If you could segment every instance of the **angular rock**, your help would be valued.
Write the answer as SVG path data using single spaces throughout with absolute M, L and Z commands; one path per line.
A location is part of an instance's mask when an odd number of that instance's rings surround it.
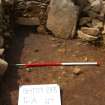
M 50 8 L 49 10 L 47 22 L 47 28 L 51 31 L 52 31 L 53 34 L 57 37 L 66 39 L 70 37 L 74 37 L 75 33 L 76 26 L 78 17 L 78 13 L 79 13 L 77 6 L 75 6 L 73 2 L 70 0 L 51 0 L 49 7 Z
M 99 35 L 100 32 L 98 28 L 92 28 L 86 27 L 82 27 L 81 30 L 83 33 L 90 35 L 95 36 Z
M 98 39 L 98 37 L 89 35 L 82 32 L 83 31 L 78 30 L 77 35 L 78 33 L 78 37 L 84 41 L 94 41 Z
M 8 67 L 8 63 L 2 59 L 0 59 L 0 76 L 4 76 L 3 75 L 7 69 Z
M 39 33 L 43 33 L 42 34 L 46 33 L 46 29 L 45 29 L 44 25 L 39 25 L 37 28 L 37 32 Z

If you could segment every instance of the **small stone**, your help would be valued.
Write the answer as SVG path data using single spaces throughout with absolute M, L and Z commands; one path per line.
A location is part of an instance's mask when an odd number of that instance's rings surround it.
M 73 71 L 73 74 L 78 75 L 81 73 L 81 69 L 77 67 L 75 67 Z
M 84 61 L 88 61 L 88 57 L 86 57 L 85 56 Z
M 44 25 L 41 25 L 37 27 L 37 32 L 40 33 L 46 33 L 46 31 Z
M 3 75 L 7 69 L 8 67 L 8 63 L 2 59 L 0 57 L 0 75 L 3 76 Z
M 81 19 L 80 17 L 79 26 L 87 25 L 86 24 L 90 22 L 91 22 L 91 18 L 89 17 L 82 17 Z
M 78 37 L 84 41 L 94 41 L 98 39 L 98 37 L 89 35 L 82 32 L 83 31 L 78 30 L 77 33 L 78 33 Z
M 28 64 L 31 64 L 32 62 L 33 61 L 28 61 Z
M 62 79 L 61 76 L 58 76 L 58 80 L 61 80 Z
M 26 68 L 27 73 L 28 72 L 31 72 L 32 70 L 32 68 Z
M 3 47 L 1 50 L 0 48 L 0 56 L 2 56 L 5 50 Z
M 99 35 L 99 31 L 100 32 L 98 28 L 92 28 L 86 27 L 82 27 L 81 30 L 83 33 L 90 35 L 95 36 Z
M 61 66 L 60 69 L 63 70 L 64 70 L 64 66 Z

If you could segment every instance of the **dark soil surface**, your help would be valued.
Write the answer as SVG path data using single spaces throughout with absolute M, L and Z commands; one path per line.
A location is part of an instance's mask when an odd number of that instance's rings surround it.
M 28 69 L 17 68 L 13 67 L 10 66 L 5 75 L 3 78 L 1 86 L 1 94 L 0 98 L 2 102 L 2 104 L 0 105 L 17 105 L 18 103 L 18 97 L 19 87 L 20 85 L 29 84 L 27 85 L 34 84 L 54 84 L 58 83 L 61 88 L 62 105 L 105 105 L 105 48 L 103 47 L 96 47 L 80 41 L 81 40 L 66 40 L 68 41 L 58 39 L 53 37 L 50 35 L 46 35 L 36 34 L 36 32 L 32 31 L 34 29 L 28 27 L 24 27 L 24 28 L 21 27 L 18 31 L 16 36 L 15 36 L 12 45 L 11 43 L 11 47 L 7 53 L 8 53 L 7 59 L 10 64 L 19 63 L 29 63 L 37 61 L 66 61 L 99 61 L 104 63 L 99 66 L 82 66 L 74 67 L 76 66 L 66 67 L 40 67 Z M 73 74 L 73 71 L 77 68 L 81 69 L 81 73 L 78 75 Z

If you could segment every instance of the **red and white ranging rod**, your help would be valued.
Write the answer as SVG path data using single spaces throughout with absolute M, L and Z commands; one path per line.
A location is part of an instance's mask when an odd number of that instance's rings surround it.
M 31 68 L 29 67 L 39 67 L 52 66 L 88 66 L 86 65 L 91 66 L 91 65 L 94 66 L 101 65 L 97 62 L 41 62 L 43 63 L 40 62 L 38 63 L 24 64 L 12 64 L 17 67 L 18 67 L 22 66 L 21 67 Z

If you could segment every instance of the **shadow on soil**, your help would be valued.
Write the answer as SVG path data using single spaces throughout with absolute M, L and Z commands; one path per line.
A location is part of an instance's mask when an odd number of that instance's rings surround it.
M 19 89 L 19 83 L 18 81 L 20 77 L 19 78 L 18 69 L 15 67 L 13 67 L 9 66 L 9 67 L 2 80 L 1 87 L 1 92 L 0 96 L 1 94 L 0 98 L 1 96 L 2 105 L 16 105 L 13 103 L 11 103 L 11 99 L 15 101 L 13 102 L 15 102 L 18 100 L 13 98 L 15 97 L 11 96 L 13 95 L 17 96 L 15 95 L 17 95 L 17 91 L 15 91 Z M 30 29 L 32 33 L 34 29 L 35 32 L 35 27 L 31 27 L 17 26 L 16 28 L 16 32 L 15 32 L 16 34 L 13 39 L 10 45 L 10 49 L 9 47 L 8 51 L 6 51 L 6 56 L 7 54 L 6 58 L 9 63 L 10 64 L 20 63 L 22 50 L 24 47 L 24 41 L 25 39 L 29 34 Z M 11 95 L 11 93 L 13 94 Z M 18 98 L 18 96 L 16 97 Z

